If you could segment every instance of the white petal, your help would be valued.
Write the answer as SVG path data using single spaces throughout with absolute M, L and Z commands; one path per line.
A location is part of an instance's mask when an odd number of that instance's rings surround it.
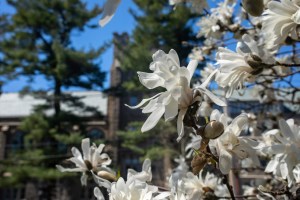
M 159 93 L 154 96 L 147 99 L 143 99 L 138 105 L 134 106 L 130 106 L 126 104 L 124 105 L 132 109 L 134 109 L 138 108 L 142 106 L 147 102 L 157 97 L 163 93 Z
M 227 106 L 226 103 L 219 98 L 211 92 L 205 88 L 198 88 L 204 92 L 204 94 L 205 94 L 216 104 L 220 106 Z
M 180 63 L 179 58 L 177 52 L 173 49 L 172 48 L 169 52 L 169 56 L 172 58 L 173 62 L 177 64 L 177 66 L 180 66 Z
M 184 127 L 183 120 L 185 115 L 187 111 L 187 107 L 186 109 L 181 109 L 178 115 L 177 124 L 177 129 L 178 135 L 177 142 L 179 142 L 182 138 L 184 135 Z
M 292 131 L 291 130 L 291 129 L 285 120 L 281 119 L 279 121 L 279 126 L 282 133 L 284 137 L 290 138 L 291 140 L 295 141 L 295 137 Z
M 165 106 L 165 113 L 164 115 L 165 121 L 169 121 L 173 119 L 178 113 L 178 102 L 173 98 L 171 98 L 171 100 L 168 105 Z
M 88 138 L 86 138 L 82 140 L 81 146 L 83 154 L 83 158 L 84 160 L 88 160 L 91 161 L 90 154 L 90 139 Z
M 189 83 L 198 65 L 198 61 L 196 60 L 191 60 L 188 65 L 187 68 L 190 74 Z
M 88 176 L 84 173 L 83 173 L 80 180 L 81 180 L 81 184 L 84 186 L 88 185 L 87 184 L 87 180 Z
M 141 129 L 142 132 L 145 132 L 153 128 L 158 122 L 164 113 L 165 111 L 165 107 L 163 106 L 161 106 L 151 113 L 151 114 L 147 119 L 145 123 L 143 125 Z
M 94 195 L 97 199 L 98 200 L 105 200 L 103 195 L 101 191 L 98 187 L 95 187 L 94 190 Z
M 152 89 L 157 87 L 162 86 L 164 85 L 164 81 L 161 77 L 154 73 L 137 72 L 139 77 L 140 82 L 146 87 L 149 89 Z
M 232 156 L 229 152 L 224 149 L 223 148 L 220 152 L 219 159 L 219 165 L 220 171 L 224 174 L 228 174 L 232 167 Z
M 120 2 L 120 0 L 107 0 L 107 1 L 104 6 L 103 10 L 102 17 L 99 22 L 100 26 L 103 27 L 111 20 L 114 15 L 117 8 Z

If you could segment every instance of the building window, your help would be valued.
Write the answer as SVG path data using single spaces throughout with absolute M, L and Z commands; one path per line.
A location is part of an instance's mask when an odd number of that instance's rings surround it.
M 9 138 L 8 137 L 8 142 L 7 147 L 10 151 L 14 151 L 21 150 L 23 147 L 24 133 L 21 131 L 17 130 L 15 133 L 11 134 Z

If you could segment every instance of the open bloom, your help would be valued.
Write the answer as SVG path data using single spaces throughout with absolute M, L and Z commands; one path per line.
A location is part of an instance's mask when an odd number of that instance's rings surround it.
M 272 50 L 276 50 L 279 45 L 283 43 L 288 36 L 290 36 L 297 41 L 299 39 L 299 35 L 300 13 L 300 8 L 295 1 L 287 0 L 282 0 L 280 1 L 270 1 L 268 4 L 268 10 L 265 11 L 263 18 L 262 29 L 266 34 L 267 42 L 266 47 Z
M 86 172 L 90 171 L 91 172 L 97 172 L 101 169 L 109 170 L 110 169 L 106 166 L 111 164 L 111 160 L 107 153 L 102 153 L 103 149 L 106 146 L 103 144 L 101 144 L 97 147 L 94 143 L 91 147 L 90 144 L 90 138 L 86 138 L 82 140 L 81 146 L 83 155 L 81 153 L 76 147 L 72 147 L 71 152 L 72 150 L 73 157 L 68 159 L 70 161 L 74 163 L 76 167 L 74 168 L 65 168 L 60 165 L 55 166 L 62 172 L 82 172 L 81 182 L 83 186 L 87 184 L 87 176 Z
M 135 170 L 131 169 L 128 170 L 127 181 L 126 181 L 121 177 L 115 182 L 112 183 L 110 188 L 108 188 L 109 196 L 109 200 L 132 200 L 130 199 L 138 200 L 156 200 L 165 199 L 171 194 L 168 192 L 159 192 L 158 187 L 150 185 L 146 182 L 151 181 L 152 177 L 151 166 L 151 161 L 148 159 L 146 159 L 143 164 L 142 171 L 137 173 Z M 102 200 L 103 196 L 99 188 L 96 187 L 94 190 L 94 195 L 98 200 Z
M 294 181 L 293 170 L 296 165 L 300 163 L 300 127 L 294 124 L 294 120 L 292 119 L 285 121 L 281 119 L 279 122 L 279 126 L 280 130 L 275 129 L 268 132 L 264 134 L 265 141 L 259 146 L 263 152 L 267 154 L 272 156 L 271 160 L 268 164 L 265 170 L 267 172 L 273 173 L 273 174 L 288 180 L 290 185 Z
M 187 174 L 185 179 L 184 177 L 184 187 L 186 191 L 188 198 L 188 199 L 195 200 L 199 199 L 199 197 L 201 197 L 205 196 L 205 193 L 209 191 L 219 194 L 220 193 L 224 196 L 229 196 L 227 187 L 226 186 L 221 184 L 221 179 L 220 179 L 213 174 L 207 172 L 205 176 L 203 176 L 202 171 L 197 175 L 192 174 L 194 173 L 188 172 Z
M 237 43 L 236 52 L 230 50 L 222 47 L 219 48 L 216 56 L 217 62 L 220 66 L 219 71 L 217 74 L 215 79 L 219 86 L 225 88 L 227 98 L 231 96 L 232 92 L 236 89 L 243 88 L 244 82 L 253 82 L 255 79 L 255 75 L 260 73 L 263 71 L 264 63 L 270 63 L 275 61 L 270 57 L 267 51 L 260 49 L 257 44 L 249 35 L 244 34 L 241 41 Z
M 251 139 L 239 136 L 242 131 L 246 126 L 248 122 L 247 114 L 243 113 L 232 120 L 232 121 L 228 126 L 228 119 L 226 115 L 222 114 L 217 110 L 214 110 L 211 115 L 210 120 L 220 121 L 224 126 L 224 133 L 214 141 L 213 139 L 211 145 L 215 148 L 217 153 L 219 157 L 219 165 L 220 171 L 224 174 L 228 174 L 232 167 L 232 160 L 234 155 L 241 159 L 251 158 L 257 167 L 260 163 L 253 147 L 257 145 L 257 143 Z
M 143 113 L 151 113 L 142 127 L 142 133 L 151 129 L 158 123 L 160 118 L 164 115 L 165 120 L 168 121 L 174 119 L 178 114 L 177 123 L 177 130 L 179 135 L 176 141 L 178 141 L 183 137 L 184 133 L 183 120 L 189 106 L 200 99 L 202 95 L 194 96 L 196 90 L 201 94 L 205 94 L 211 98 L 216 103 L 221 106 L 225 106 L 226 104 L 205 88 L 209 80 L 199 86 L 193 91 L 190 87 L 190 82 L 198 63 L 194 60 L 191 61 L 187 67 L 180 67 L 179 59 L 176 51 L 172 49 L 168 54 L 161 50 L 157 51 L 153 56 L 153 61 L 150 65 L 150 69 L 153 73 L 138 72 L 139 79 L 142 84 L 149 89 L 160 87 L 166 88 L 166 91 L 158 94 L 150 98 L 143 100 L 136 106 L 129 107 L 133 109 L 142 107 L 145 103 L 149 102 L 142 110 Z
M 120 0 L 107 0 L 107 1 L 104 6 L 103 10 L 102 17 L 99 22 L 100 26 L 103 27 L 111 20 L 115 13 L 119 4 L 122 1 Z

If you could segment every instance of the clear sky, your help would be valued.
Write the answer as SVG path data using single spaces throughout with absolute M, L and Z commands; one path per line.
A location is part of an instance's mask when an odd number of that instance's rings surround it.
M 135 9 L 134 3 L 130 0 L 123 0 L 120 5 L 114 17 L 106 26 L 102 28 L 99 25 L 99 28 L 87 30 L 82 33 L 73 33 L 73 39 L 75 47 L 88 49 L 88 48 L 92 47 L 96 48 L 107 42 L 112 40 L 113 35 L 114 31 L 119 33 L 126 32 L 131 33 L 135 25 L 135 21 L 129 12 L 129 8 Z M 20 78 L 3 86 L 3 92 L 19 92 L 26 83 L 26 78 Z M 111 46 L 102 56 L 99 61 L 102 70 L 108 72 L 113 60 L 113 50 Z M 46 89 L 52 86 L 41 76 L 34 79 L 36 80 L 32 83 L 32 87 L 35 89 L 41 88 Z M 7 5 L 5 0 L 0 0 L 0 13 L 12 13 L 15 11 Z M 103 7 L 105 0 L 86 0 L 89 7 L 91 7 L 96 4 Z M 101 18 L 100 14 L 99 16 L 89 23 L 98 24 L 98 20 Z M 107 79 L 105 83 L 105 87 L 109 87 L 109 75 L 107 72 Z

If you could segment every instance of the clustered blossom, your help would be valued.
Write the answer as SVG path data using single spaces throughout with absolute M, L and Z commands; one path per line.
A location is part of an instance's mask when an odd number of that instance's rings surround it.
M 300 163 L 300 126 L 296 125 L 293 119 L 286 120 L 285 122 L 282 118 L 279 122 L 279 129 L 274 129 L 267 132 L 263 134 L 264 141 L 262 141 L 258 148 L 259 149 L 266 154 L 271 156 L 271 160 L 266 167 L 265 172 L 272 173 L 277 176 L 288 180 L 290 185 L 294 181 L 295 181 L 293 173 L 293 169 Z
M 283 44 L 288 36 L 295 40 L 299 40 L 299 33 L 300 15 L 300 11 L 299 2 L 290 0 L 282 0 L 280 1 L 270 1 L 268 4 L 267 9 L 264 14 L 262 28 L 265 33 L 267 43 L 266 47 L 274 51 L 278 48 L 279 45 Z
M 196 37 L 200 37 L 203 36 L 206 38 L 211 38 L 220 39 L 223 34 L 222 30 L 222 26 L 228 26 L 232 24 L 231 22 L 231 18 L 233 13 L 234 4 L 230 5 L 231 1 L 224 1 L 226 2 L 219 3 L 217 8 L 210 9 L 211 13 L 205 17 L 202 17 L 197 24 L 200 28 L 199 32 Z
M 171 50 L 168 54 L 160 50 L 153 54 L 153 61 L 150 65 L 150 69 L 153 73 L 138 72 L 139 79 L 142 84 L 149 89 L 153 89 L 159 87 L 164 87 L 167 91 L 158 94 L 150 98 L 142 100 L 138 105 L 129 107 L 133 109 L 142 107 L 145 103 L 149 102 L 142 110 L 143 113 L 151 113 L 142 127 L 142 133 L 151 129 L 158 123 L 160 118 L 164 115 L 165 120 L 169 121 L 173 119 L 177 116 L 177 121 L 178 141 L 183 137 L 184 133 L 183 119 L 190 105 L 197 101 L 200 101 L 204 94 L 210 98 L 217 104 L 221 106 L 225 106 L 225 103 L 219 99 L 212 93 L 206 89 L 206 87 L 213 74 L 203 83 L 194 90 L 190 88 L 191 79 L 198 64 L 195 60 L 190 61 L 187 67 L 180 67 L 179 59 L 175 50 Z M 195 91 L 198 91 L 201 95 L 195 95 Z
M 210 118 L 211 121 L 217 121 L 222 123 L 224 127 L 224 132 L 221 136 L 216 139 L 212 141 L 211 145 L 216 151 L 219 158 L 219 165 L 220 171 L 224 174 L 228 174 L 232 167 L 232 163 L 233 155 L 237 156 L 240 159 L 251 158 L 256 166 L 260 166 L 259 161 L 254 148 L 257 144 L 255 141 L 245 137 L 239 136 L 248 123 L 248 119 L 247 114 L 244 113 L 238 116 L 228 125 L 228 118 L 226 115 L 222 114 L 217 110 L 214 110 L 211 115 Z
M 243 88 L 245 82 L 253 82 L 258 74 L 262 72 L 267 64 L 273 63 L 276 61 L 271 58 L 267 51 L 259 48 L 256 42 L 249 35 L 245 34 L 242 38 L 242 41 L 238 42 L 236 48 L 236 53 L 230 50 L 222 47 L 219 47 L 216 57 L 217 62 L 220 67 L 219 68 L 215 80 L 219 86 L 225 89 L 227 99 L 229 97 L 230 97 L 234 90 Z
M 111 183 L 111 186 L 107 190 L 109 194 L 109 200 L 127 200 L 131 199 L 138 200 L 158 200 L 165 199 L 169 196 L 169 192 L 159 192 L 157 186 L 150 185 L 146 182 L 150 182 L 152 178 L 151 165 L 151 161 L 148 159 L 146 159 L 143 164 L 142 171 L 137 173 L 134 169 L 128 169 L 127 180 L 126 182 L 121 176 L 116 182 Z M 97 200 L 103 200 L 104 198 L 102 193 L 97 186 L 94 190 L 94 194 Z
M 76 147 L 72 147 L 71 151 L 73 155 L 73 157 L 68 159 L 70 161 L 74 163 L 76 167 L 74 168 L 65 168 L 60 165 L 57 165 L 58 170 L 62 172 L 82 172 L 82 174 L 81 181 L 82 185 L 86 185 L 88 176 L 87 172 L 91 172 L 93 175 L 101 170 L 104 170 L 109 172 L 110 173 L 114 173 L 111 169 L 107 167 L 107 166 L 111 164 L 111 160 L 107 153 L 102 153 L 102 152 L 105 146 L 104 144 L 101 144 L 97 147 L 94 143 L 91 147 L 90 145 L 90 138 L 86 138 L 82 140 L 81 146 L 82 150 L 82 155 L 81 153 Z M 99 179 L 101 179 L 100 176 Z

